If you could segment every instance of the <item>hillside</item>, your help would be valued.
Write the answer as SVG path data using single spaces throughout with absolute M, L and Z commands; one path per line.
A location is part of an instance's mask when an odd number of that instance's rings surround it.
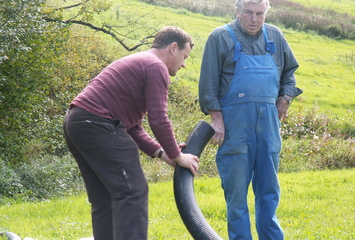
M 342 116 L 344 116 L 355 109 L 355 98 L 351 97 L 355 92 L 355 41 L 347 39 L 336 39 L 327 37 L 323 35 L 319 35 L 314 31 L 307 32 L 294 30 L 290 28 L 286 28 L 282 24 L 277 25 L 283 32 L 286 38 L 289 42 L 299 62 L 300 66 L 296 73 L 297 83 L 298 87 L 302 88 L 304 92 L 295 102 L 290 109 L 296 111 L 308 109 L 312 110 L 316 109 L 322 112 L 326 112 Z M 191 34 L 196 44 L 191 54 L 191 58 L 187 59 L 187 68 L 179 72 L 175 80 L 182 80 L 192 87 L 194 93 L 197 97 L 197 85 L 203 49 L 207 36 L 214 28 L 231 21 L 231 17 L 224 17 L 208 16 L 190 11 L 182 8 L 172 8 L 149 4 L 135 0 L 122 0 L 113 5 L 113 11 L 109 11 L 112 15 L 118 8 L 120 12 L 119 24 L 123 24 L 137 18 L 137 24 L 143 24 L 150 27 L 158 29 L 166 25 L 174 25 L 182 28 Z M 305 5 L 314 7 L 316 6 L 333 11 L 338 11 L 340 15 L 345 13 L 354 18 L 354 5 L 349 1 L 334 2 L 332 1 L 318 1 L 311 3 L 308 1 L 295 1 Z M 120 48 L 116 42 L 104 35 L 108 49 Z M 118 51 L 117 57 L 130 53 Z M 106 15 L 105 20 L 112 19 L 112 16 Z M 220 1 L 220 5 L 225 4 L 230 1 Z M 185 1 L 174 1 L 179 5 Z M 192 1 L 196 6 L 199 1 Z M 158 1 L 147 1 L 150 2 L 160 2 Z M 168 1 L 164 1 L 166 6 Z

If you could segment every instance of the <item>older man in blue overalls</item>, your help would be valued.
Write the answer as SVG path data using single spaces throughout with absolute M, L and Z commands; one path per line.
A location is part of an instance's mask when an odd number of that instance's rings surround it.
M 280 120 L 286 118 L 289 105 L 293 97 L 299 95 L 302 91 L 295 87 L 295 80 L 294 73 L 299 66 L 288 44 L 279 29 L 274 26 L 264 23 L 266 14 L 269 8 L 269 0 L 237 0 L 237 19 L 229 24 L 215 29 L 210 35 L 206 43 L 201 69 L 199 88 L 201 110 L 206 114 L 210 114 L 215 134 L 211 141 L 219 146 L 216 158 L 218 169 L 221 179 L 227 205 L 228 233 L 231 240 L 242 239 L 252 239 L 247 199 L 248 188 L 251 180 L 255 197 L 255 211 L 257 232 L 260 240 L 279 240 L 284 239 L 284 235 L 276 216 L 276 211 L 280 198 L 280 188 L 277 175 L 279 162 L 279 154 L 281 149 Z

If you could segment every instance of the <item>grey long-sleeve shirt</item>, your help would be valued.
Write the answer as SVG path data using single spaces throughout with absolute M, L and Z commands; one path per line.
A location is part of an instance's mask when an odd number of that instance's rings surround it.
M 205 46 L 201 68 L 199 87 L 199 98 L 201 109 L 207 115 L 210 110 L 222 110 L 219 99 L 225 95 L 228 90 L 233 78 L 235 67 L 235 63 L 233 60 L 233 56 L 235 43 L 225 28 L 222 26 L 213 30 L 208 38 Z M 296 83 L 294 73 L 299 66 L 297 61 L 291 49 L 281 31 L 276 27 L 269 24 L 265 24 L 268 35 L 269 41 L 275 41 L 276 52 L 272 55 L 278 68 L 280 83 L 279 96 L 286 95 L 295 97 L 302 93 L 300 89 L 295 87 Z M 241 27 L 237 19 L 228 24 L 234 31 L 239 42 L 241 43 L 243 52 L 248 55 L 266 55 L 264 37 L 261 30 L 257 35 L 253 37 L 246 33 Z

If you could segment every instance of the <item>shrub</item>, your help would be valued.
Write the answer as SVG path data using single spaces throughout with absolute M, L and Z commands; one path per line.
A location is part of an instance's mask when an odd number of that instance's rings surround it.
M 335 138 L 346 139 L 344 140 L 351 139 L 350 140 L 355 138 L 355 121 L 354 112 L 349 110 L 347 115 L 343 118 L 330 114 L 318 113 L 317 109 L 308 109 L 304 110 L 301 105 L 300 108 L 290 112 L 288 118 L 282 122 L 281 132 L 283 139 L 293 138 L 296 139 L 315 139 L 322 138 L 328 136 Z
M 355 167 L 355 135 L 354 112 L 350 111 L 343 119 L 335 116 L 323 114 L 318 114 L 315 109 L 309 110 L 298 109 L 298 112 L 291 112 L 289 118 L 282 122 L 281 134 L 284 140 L 283 148 L 280 157 L 281 161 L 280 166 L 280 171 L 285 171 L 287 172 L 294 171 L 324 169 L 333 169 L 350 168 Z
M 5 197 L 13 197 L 17 194 L 22 193 L 23 189 L 23 184 L 22 186 L 21 180 L 17 173 L 9 166 L 3 161 L 0 158 L 0 202 L 1 204 L 1 199 Z
M 56 196 L 64 196 L 78 192 L 84 189 L 84 186 L 77 166 L 73 159 L 68 155 L 61 158 L 50 155 L 46 155 L 44 156 L 32 158 L 22 164 L 15 167 L 7 167 L 4 162 L 0 160 L 0 200 L 6 198 L 19 198 L 24 200 L 47 199 Z
M 329 136 L 324 136 L 323 138 L 307 139 L 288 139 L 284 142 L 282 151 L 280 157 L 280 172 L 291 172 L 309 170 L 340 169 L 355 167 L 355 140 L 348 140 L 333 138 Z

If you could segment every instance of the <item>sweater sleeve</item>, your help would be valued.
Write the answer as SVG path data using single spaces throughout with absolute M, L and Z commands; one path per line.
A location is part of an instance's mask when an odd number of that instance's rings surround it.
M 175 138 L 172 125 L 168 117 L 168 88 L 170 83 L 170 79 L 169 75 L 168 70 L 164 64 L 164 68 L 157 64 L 147 69 L 146 100 L 147 105 L 148 117 L 149 124 L 156 138 L 163 148 L 167 154 L 171 159 L 178 157 L 181 151 Z
M 146 69 L 145 86 L 144 92 L 147 111 L 147 114 L 149 125 L 155 137 L 170 158 L 177 158 L 181 151 L 175 137 L 172 125 L 168 117 L 168 87 L 170 83 L 170 78 L 166 66 L 162 63 L 158 64 L 153 64 Z M 140 135 L 139 139 L 143 137 L 141 149 L 149 154 L 157 150 L 157 143 L 154 144 L 152 139 L 148 139 L 146 135 L 143 133 L 144 129 L 140 126 L 136 126 L 134 131 L 136 136 Z
M 131 136 L 135 142 L 136 142 L 140 150 L 152 157 L 153 157 L 154 152 L 162 146 L 154 140 L 144 129 L 142 125 L 142 121 L 140 123 L 133 127 L 127 131 Z

